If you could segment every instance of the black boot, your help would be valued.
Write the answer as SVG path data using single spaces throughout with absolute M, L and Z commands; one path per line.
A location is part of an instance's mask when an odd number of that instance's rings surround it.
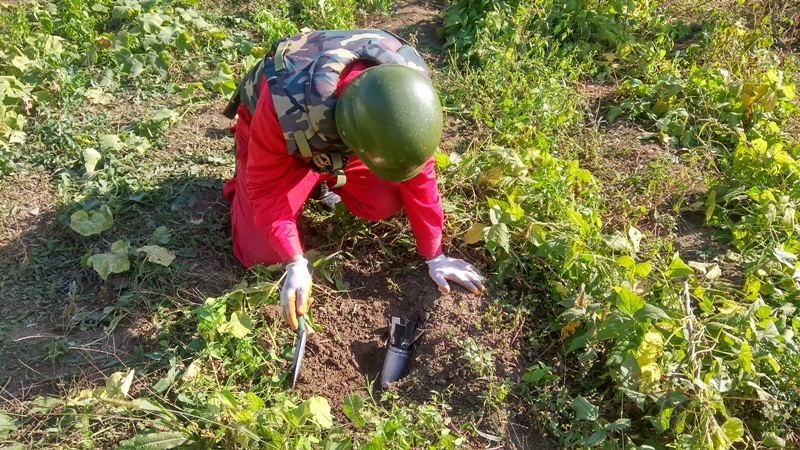
M 315 199 L 319 201 L 328 209 L 332 211 L 335 211 L 337 203 L 341 202 L 341 197 L 337 194 L 331 191 L 327 184 L 328 183 L 323 182 L 318 185 L 313 197 Z

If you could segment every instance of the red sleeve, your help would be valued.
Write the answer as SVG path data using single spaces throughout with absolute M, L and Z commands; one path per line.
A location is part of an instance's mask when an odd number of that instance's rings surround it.
M 422 171 L 415 177 L 399 184 L 404 208 L 407 214 L 412 231 L 415 237 L 418 253 L 427 260 L 439 255 L 442 251 L 441 241 L 444 224 L 444 216 L 436 178 L 434 160 L 430 159 L 426 164 Z
M 283 262 L 303 252 L 296 224 L 296 217 L 318 177 L 304 162 L 289 155 L 267 85 L 263 83 L 259 97 L 259 101 L 250 126 L 251 132 L 247 160 L 247 194 L 253 209 L 255 227 L 263 232 L 269 246 L 277 252 Z

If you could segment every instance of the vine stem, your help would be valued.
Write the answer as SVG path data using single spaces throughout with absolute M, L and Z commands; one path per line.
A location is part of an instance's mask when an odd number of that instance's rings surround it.
M 694 317 L 691 305 L 691 297 L 689 289 L 688 279 L 684 284 L 683 294 L 684 300 L 683 306 L 686 317 L 686 323 L 685 327 L 687 335 L 687 339 L 689 354 L 689 361 L 690 361 L 693 379 L 699 378 L 700 374 L 700 368 L 697 362 L 697 356 L 694 339 L 695 334 L 694 321 Z

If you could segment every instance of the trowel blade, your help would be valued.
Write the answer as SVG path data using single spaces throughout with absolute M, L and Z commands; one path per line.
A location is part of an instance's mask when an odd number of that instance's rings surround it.
M 307 336 L 304 317 L 298 317 L 298 328 L 297 335 L 298 339 L 295 347 L 293 368 L 292 371 L 292 375 L 291 388 L 295 388 L 300 373 L 307 340 Z

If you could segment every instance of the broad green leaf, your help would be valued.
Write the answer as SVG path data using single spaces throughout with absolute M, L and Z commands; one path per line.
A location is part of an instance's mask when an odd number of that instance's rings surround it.
M 796 86 L 793 84 L 784 84 L 779 91 L 779 94 L 786 100 L 794 100 L 796 96 Z
M 641 278 L 645 278 L 651 273 L 652 269 L 652 264 L 649 262 L 638 263 L 634 268 L 634 271 L 637 277 Z
M 177 119 L 177 113 L 169 108 L 161 108 L 161 109 L 154 111 L 147 120 L 154 122 L 171 122 Z
M 738 359 L 741 367 L 744 372 L 749 373 L 753 373 L 752 356 L 752 351 L 750 346 L 747 341 L 742 341 L 742 343 L 739 352 Z
M 623 268 L 630 270 L 635 268 L 636 264 L 635 260 L 631 257 L 626 255 L 625 255 L 618 257 L 616 260 L 616 264 Z
M 508 227 L 505 223 L 499 223 L 489 227 L 486 233 L 486 240 L 502 247 L 506 252 L 510 252 L 510 235 Z
M 28 58 L 27 56 L 21 54 L 14 56 L 11 60 L 11 65 L 16 68 L 21 72 L 25 72 L 28 68 L 34 64 L 34 61 Z
M 63 51 L 63 43 L 64 39 L 60 37 L 51 35 L 46 38 L 44 49 L 44 54 L 51 57 L 55 57 L 60 55 Z
M 474 223 L 464 234 L 463 241 L 467 244 L 475 244 L 483 239 L 483 233 L 486 226 L 480 223 Z
M 135 372 L 135 369 L 131 369 L 126 373 L 120 372 L 116 372 L 106 379 L 105 395 L 112 398 L 123 398 L 127 396 L 133 381 Z
M 251 333 L 253 329 L 253 324 L 251 319 L 245 312 L 233 312 L 230 320 L 225 328 L 225 330 L 235 337 L 239 339 L 243 338 Z
M 163 23 L 163 20 L 160 14 L 156 13 L 146 13 L 141 16 L 142 28 L 148 33 L 156 33 L 160 31 Z
M 100 137 L 100 148 L 105 152 L 113 152 L 122 149 L 125 145 L 121 140 L 119 135 L 113 134 L 105 134 Z
M 545 380 L 554 379 L 555 377 L 552 373 L 552 367 L 545 365 L 541 365 L 537 367 L 531 367 L 527 372 L 522 378 L 523 381 L 530 384 L 538 384 L 541 380 Z
M 743 423 L 740 419 L 733 417 L 726 420 L 721 427 L 721 430 L 728 442 L 731 443 L 742 441 L 744 434 L 744 427 Z
M 336 440 L 329 438 L 325 440 L 324 450 L 351 450 L 354 448 L 353 443 L 351 439 L 346 437 L 337 437 Z
M 756 276 L 752 275 L 746 275 L 745 281 L 743 289 L 746 299 L 753 301 L 755 301 L 759 296 L 762 284 L 760 280 Z
M 451 162 L 447 154 L 440 151 L 438 151 L 433 154 L 437 171 L 445 169 L 451 165 Z
M 89 212 L 82 210 L 77 211 L 70 216 L 70 228 L 74 231 L 84 236 L 89 236 L 99 234 L 103 231 L 108 230 L 113 224 L 113 216 L 108 206 L 104 205 L 97 210 Z
M 0 413 L 0 439 L 7 439 L 10 433 L 18 429 L 19 425 L 16 419 L 14 419 L 6 414 Z
M 112 17 L 116 19 L 128 19 L 137 15 L 141 10 L 141 6 L 135 1 L 129 1 L 125 0 L 127 1 L 123 1 L 121 5 L 114 6 L 112 13 Z
M 589 436 L 584 440 L 584 444 L 588 447 L 594 447 L 600 444 L 605 441 L 607 435 L 606 431 L 601 429 L 596 431 Z
M 124 441 L 120 445 L 119 450 L 166 450 L 175 448 L 188 443 L 188 440 L 182 433 L 174 431 L 169 431 L 165 432 L 158 432 L 139 435 Z
M 86 173 L 90 175 L 94 173 L 97 165 L 102 157 L 100 152 L 93 148 L 87 148 L 83 150 L 84 166 Z
M 141 57 L 132 55 L 125 58 L 125 59 L 122 71 L 134 78 L 138 77 L 143 72 L 145 68 L 144 63 Z
M 171 232 L 167 227 L 163 226 L 158 226 L 154 231 L 152 237 L 152 241 L 157 244 L 161 244 L 163 245 L 169 243 L 171 236 Z
M 148 255 L 146 259 L 150 262 L 167 267 L 173 262 L 176 257 L 174 252 L 158 245 L 148 245 L 138 248 L 137 252 L 144 252 Z
M 326 429 L 332 427 L 333 424 L 330 406 L 327 399 L 319 396 L 313 396 L 307 400 L 308 408 L 312 418 L 321 428 Z
M 677 256 L 675 256 L 666 272 L 666 276 L 670 278 L 681 278 L 689 276 L 693 273 L 693 269 L 685 263 Z
M 612 106 L 608 111 L 606 116 L 606 120 L 610 123 L 614 123 L 619 116 L 623 113 L 623 109 L 621 107 L 617 106 Z
M 575 412 L 576 416 L 576 420 L 596 421 L 599 416 L 599 408 L 591 403 L 585 398 L 579 395 L 573 399 L 572 408 Z
M 40 396 L 32 401 L 32 405 L 29 409 L 30 412 L 36 414 L 46 414 L 54 408 L 60 406 L 64 404 L 64 399 L 58 397 Z
M 130 269 L 130 264 L 128 256 L 129 246 L 129 242 L 119 240 L 114 243 L 110 252 L 92 255 L 91 260 L 91 266 L 96 270 L 103 280 L 106 280 L 109 275 L 113 273 L 121 273 Z
M 645 306 L 645 302 L 635 293 L 624 287 L 615 287 L 618 299 L 617 305 L 620 310 L 630 316 L 634 316 L 634 314 Z
M 639 310 L 634 314 L 634 318 L 638 321 L 651 320 L 660 320 L 669 319 L 668 314 L 662 309 L 656 306 L 649 304 L 645 304 L 643 308 Z
M 143 153 L 151 147 L 150 141 L 146 138 L 133 134 L 126 139 L 126 145 L 130 151 L 134 151 L 139 153 Z
M 236 82 L 232 79 L 220 79 L 212 79 L 211 90 L 218 93 L 226 96 L 229 95 L 235 91 L 237 86 Z
M 631 419 L 622 418 L 608 424 L 604 427 L 606 431 L 615 431 L 630 428 L 631 424 Z
M 787 443 L 785 442 L 787 441 L 776 434 L 771 432 L 766 432 L 762 437 L 762 444 L 768 448 L 785 448 Z
M 345 398 L 342 409 L 345 416 L 358 428 L 365 426 L 366 422 L 361 413 L 361 409 L 363 408 L 363 401 L 360 396 L 354 394 Z

